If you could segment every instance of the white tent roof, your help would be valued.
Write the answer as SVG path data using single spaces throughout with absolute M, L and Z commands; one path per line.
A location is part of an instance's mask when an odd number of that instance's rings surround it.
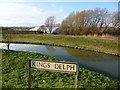
M 36 31 L 40 28 L 39 27 L 35 27 L 31 29 L 28 30 L 32 31 Z

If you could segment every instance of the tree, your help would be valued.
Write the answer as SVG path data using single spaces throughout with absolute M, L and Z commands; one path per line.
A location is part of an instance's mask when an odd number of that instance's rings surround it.
M 3 30 L 3 35 L 2 33 L 3 41 L 4 41 L 6 45 L 8 50 L 10 49 L 9 46 L 10 48 L 10 44 L 12 40 L 12 29 L 5 29 L 7 30 Z
M 53 27 L 54 29 L 55 21 L 55 17 L 53 16 L 51 16 L 47 18 L 45 22 L 46 27 L 49 29 L 50 35 L 52 32 Z
M 118 27 L 120 24 L 119 20 L 120 22 L 119 17 L 120 19 L 120 12 L 114 12 L 113 11 L 112 15 L 111 19 L 112 17 L 112 22 L 111 22 L 113 27 Z

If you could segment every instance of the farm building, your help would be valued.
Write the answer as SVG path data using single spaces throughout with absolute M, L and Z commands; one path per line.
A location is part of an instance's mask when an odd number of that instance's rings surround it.
M 31 29 L 28 30 L 32 31 L 36 31 L 40 30 L 40 27 L 35 27 Z
M 33 31 L 40 31 L 44 33 L 48 33 L 49 35 L 50 32 L 48 28 L 44 26 L 39 26 L 41 27 L 35 27 L 31 29 L 28 30 Z M 53 35 L 54 34 L 58 34 L 59 32 L 58 31 L 58 27 L 54 27 L 52 30 Z

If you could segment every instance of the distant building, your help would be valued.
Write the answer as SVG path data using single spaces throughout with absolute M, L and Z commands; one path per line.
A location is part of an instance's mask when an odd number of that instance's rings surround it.
M 54 34 L 58 34 L 59 33 L 58 29 L 59 31 L 59 27 L 55 27 L 53 28 L 51 33 Z M 48 28 L 46 26 L 46 31 L 49 35 L 50 33 L 50 32 Z
M 35 27 L 31 29 L 28 30 L 31 31 L 36 31 L 40 30 L 40 27 Z
M 59 32 L 59 27 L 54 27 L 52 30 L 52 34 L 58 34 Z
M 44 33 L 48 33 L 49 35 L 50 32 L 48 28 L 49 27 L 47 27 L 43 25 L 39 27 L 38 26 L 28 30 L 31 31 L 39 31 Z M 59 27 L 54 27 L 52 30 L 53 35 L 54 34 L 58 34 L 59 32 Z

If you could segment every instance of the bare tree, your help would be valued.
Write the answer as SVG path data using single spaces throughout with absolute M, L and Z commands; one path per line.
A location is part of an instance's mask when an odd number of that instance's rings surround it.
M 47 18 L 45 22 L 46 27 L 49 29 L 50 35 L 52 32 L 53 27 L 54 29 L 55 21 L 55 17 L 53 16 L 51 16 Z
M 3 41 L 4 41 L 6 45 L 8 50 L 10 49 L 9 46 L 10 48 L 10 44 L 12 40 L 12 30 L 10 29 L 6 29 L 8 30 L 3 30 L 3 35 L 2 33 Z
M 120 13 L 119 15 L 120 12 L 113 12 L 112 15 L 112 22 L 111 22 L 113 27 L 118 27 L 120 23 L 119 20 L 120 15 L 119 17 Z

